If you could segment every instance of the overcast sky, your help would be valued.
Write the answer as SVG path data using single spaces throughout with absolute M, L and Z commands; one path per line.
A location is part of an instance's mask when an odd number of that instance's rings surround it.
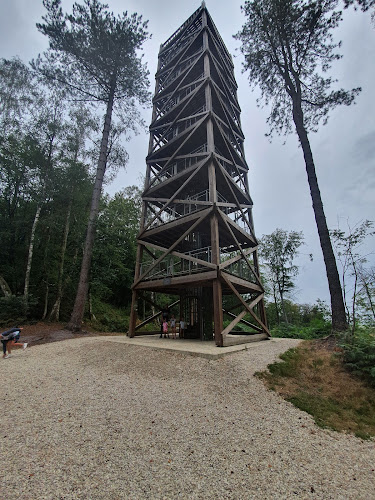
M 244 19 L 240 10 L 241 0 L 207 0 L 206 5 L 229 51 L 234 57 L 239 102 L 242 109 L 242 126 L 245 136 L 245 151 L 250 170 L 249 175 L 250 190 L 254 203 L 254 222 L 257 236 L 271 233 L 277 228 L 304 231 L 305 243 L 298 262 L 301 267 L 294 299 L 299 302 L 314 302 L 319 298 L 329 301 L 328 287 L 311 202 L 302 152 L 294 136 L 289 136 L 284 146 L 284 138 L 275 137 L 271 144 L 266 137 L 268 109 L 256 108 L 256 94 L 250 91 L 246 74 L 242 74 L 242 55 L 236 50 L 240 44 L 231 36 L 241 29 Z M 352 226 L 364 219 L 375 220 L 374 200 L 375 184 L 375 27 L 370 23 L 370 15 L 350 9 L 344 13 L 344 22 L 335 35 L 344 42 L 340 51 L 344 57 L 334 65 L 332 73 L 339 80 L 340 86 L 348 89 L 359 86 L 363 89 L 355 106 L 336 108 L 326 126 L 321 126 L 319 132 L 310 136 L 322 198 L 329 228 L 346 225 L 348 219 Z M 40 22 L 44 11 L 42 0 L 0 0 L 0 57 L 8 58 L 18 55 L 25 63 L 47 48 L 47 39 L 36 30 L 35 23 Z M 159 46 L 200 6 L 200 1 L 187 2 L 183 0 L 108 0 L 109 8 L 116 13 L 126 10 L 130 13 L 137 12 L 148 20 L 152 40 L 145 44 L 145 56 L 150 72 L 151 87 L 153 91 Z M 148 147 L 148 136 L 143 133 L 127 143 L 130 160 L 127 169 L 119 173 L 114 183 L 106 188 L 111 195 L 126 186 L 139 183 L 140 176 L 145 174 L 145 159 Z M 71 11 L 72 0 L 62 0 L 64 11 Z M 150 123 L 151 108 L 144 113 L 145 122 Z M 373 240 L 368 246 L 367 251 L 374 251 Z M 311 252 L 315 258 L 312 264 L 307 257 Z

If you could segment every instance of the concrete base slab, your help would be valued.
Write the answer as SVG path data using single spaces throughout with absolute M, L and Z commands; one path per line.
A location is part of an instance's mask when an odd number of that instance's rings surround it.
M 263 342 L 253 342 L 244 344 L 234 345 L 226 347 L 217 347 L 213 341 L 205 341 L 186 339 L 159 338 L 159 335 L 148 336 L 131 338 L 123 336 L 90 337 L 90 339 L 97 341 L 106 341 L 118 343 L 123 343 L 136 346 L 147 347 L 154 349 L 164 350 L 187 355 L 198 356 L 209 359 L 218 359 L 229 354 L 248 349 L 255 349 Z M 270 338 L 265 342 L 279 342 L 285 339 Z

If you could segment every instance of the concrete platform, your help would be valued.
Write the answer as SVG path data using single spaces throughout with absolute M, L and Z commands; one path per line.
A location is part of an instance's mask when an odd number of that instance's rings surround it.
M 186 339 L 159 338 L 159 335 L 133 337 L 121 336 L 91 337 L 92 341 L 106 341 L 118 343 L 123 343 L 136 346 L 146 347 L 159 350 L 164 350 L 172 352 L 176 352 L 187 355 L 198 356 L 209 359 L 218 359 L 230 354 L 244 350 L 254 350 L 264 342 L 279 342 L 285 339 L 272 338 L 267 340 L 223 347 L 217 347 L 213 341 L 205 341 Z

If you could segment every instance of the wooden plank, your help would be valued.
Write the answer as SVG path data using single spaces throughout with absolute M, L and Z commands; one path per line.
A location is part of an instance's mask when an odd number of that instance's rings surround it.
M 191 274 L 192 275 L 187 275 L 168 277 L 170 281 L 168 286 L 173 287 L 179 288 L 183 286 L 187 287 L 191 287 L 200 283 L 209 282 L 217 277 L 217 271 L 207 271 L 207 272 Z M 132 287 L 137 290 L 153 290 L 157 288 L 166 288 L 165 279 L 157 279 L 159 280 L 141 281 Z
M 253 324 L 246 320 L 242 319 L 240 322 L 260 332 L 264 331 L 258 326 Z M 226 314 L 231 317 L 234 318 L 237 316 L 225 309 L 223 309 L 223 313 Z
M 237 345 L 255 342 L 259 342 L 260 341 L 269 339 L 268 335 L 265 333 L 259 333 L 261 334 L 245 335 L 231 335 L 229 334 L 224 337 L 223 342 L 223 347 L 228 347 L 233 345 Z
M 223 321 L 222 298 L 222 288 L 221 284 L 220 279 L 215 279 L 213 282 L 213 295 L 214 317 L 214 336 L 216 345 L 220 347 L 223 346 L 223 332 L 222 334 L 223 326 Z
M 208 201 L 203 201 L 191 199 L 178 199 L 174 198 L 172 201 L 172 204 L 196 205 L 207 206 L 212 206 L 213 204 L 212 202 Z M 143 199 L 149 202 L 167 202 L 170 200 L 167 198 L 156 198 L 144 197 Z
M 157 317 L 161 315 L 162 311 L 162 308 L 160 308 L 160 310 L 156 313 L 145 320 L 136 326 L 135 329 L 136 331 L 143 327 L 144 326 L 149 323 Z M 173 306 L 174 306 L 178 304 L 180 301 L 179 299 L 168 306 L 170 310 Z M 143 300 L 145 300 L 144 296 L 143 298 L 142 296 Z M 150 302 L 149 299 L 148 302 Z
M 243 258 L 242 254 L 240 252 L 240 255 L 237 255 L 237 256 L 220 263 L 220 269 L 225 269 L 225 268 Z M 247 256 L 254 252 L 259 247 L 254 247 L 250 249 L 246 249 L 244 252 L 246 256 Z
M 257 241 L 252 227 L 240 204 L 238 199 L 232 187 L 232 182 L 230 182 L 227 176 L 224 176 L 224 178 L 232 194 L 232 195 L 235 199 L 237 206 L 240 211 L 244 221 L 245 221 L 250 231 L 250 232 L 254 239 L 254 241 Z
M 169 254 L 176 246 L 202 222 L 208 214 L 208 213 L 212 211 L 211 209 L 208 209 L 202 212 L 200 217 L 188 230 L 184 232 L 182 236 L 175 242 L 172 245 L 162 256 L 158 258 L 148 270 L 144 273 L 142 275 L 139 279 L 134 282 L 133 287 L 134 287 L 153 269 L 165 258 L 165 256 Z
M 243 250 L 241 246 L 233 232 L 228 221 L 229 220 L 230 220 L 226 215 L 221 212 L 220 213 L 221 217 L 228 229 L 232 236 L 232 237 L 236 243 L 237 246 L 248 266 L 253 273 L 255 278 L 258 283 L 258 284 L 262 289 L 263 291 L 263 287 L 260 278 L 251 264 Z
M 132 294 L 132 299 L 130 316 L 129 321 L 129 331 L 128 329 L 127 335 L 131 338 L 133 338 L 135 334 L 135 330 L 137 314 L 137 291 L 133 289 Z
M 233 330 L 234 326 L 240 322 L 244 317 L 247 313 L 247 311 L 242 311 L 239 315 L 235 317 L 232 321 L 222 332 L 223 341 L 223 345 L 225 345 L 225 338 L 228 333 Z
M 168 200 L 163 206 L 152 220 L 148 223 L 144 229 L 144 232 L 149 228 L 159 215 L 172 201 L 174 197 L 178 195 L 191 180 L 200 171 L 204 164 L 202 161 L 202 165 L 194 170 L 190 176 L 189 176 L 172 197 L 171 196 Z
M 180 217 L 178 219 L 170 221 L 165 223 L 160 226 L 150 229 L 146 230 L 138 236 L 138 239 L 148 238 L 151 236 L 157 235 L 163 232 L 167 229 L 174 229 L 178 227 L 182 224 L 186 224 L 200 218 L 202 214 L 212 210 L 210 206 L 209 208 L 197 211 L 192 214 Z
M 222 275 L 226 275 L 231 282 L 236 284 L 238 286 L 249 290 L 248 294 L 249 293 L 254 292 L 260 293 L 264 293 L 264 289 L 258 285 L 252 282 L 250 282 L 232 274 L 230 274 L 226 271 L 222 271 Z
M 209 268 L 215 269 L 218 267 L 210 262 L 190 256 L 186 254 L 175 251 L 173 251 L 169 254 L 178 257 L 182 259 L 190 261 L 198 264 L 203 265 Z M 146 245 L 146 244 L 158 250 L 165 251 L 167 250 L 167 248 L 157 245 L 153 243 L 147 243 L 143 241 L 141 243 Z
M 264 298 L 264 293 L 261 294 L 249 304 L 247 304 L 229 280 L 223 273 L 222 277 L 226 283 L 231 289 L 243 305 L 247 311 L 251 314 L 258 324 L 260 324 L 264 331 L 270 336 L 270 333 L 267 326 L 262 322 L 260 318 L 259 319 L 253 310 L 253 307 Z

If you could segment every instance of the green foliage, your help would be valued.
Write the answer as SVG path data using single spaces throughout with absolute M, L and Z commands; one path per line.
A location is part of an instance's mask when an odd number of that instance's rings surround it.
M 330 316 L 328 308 L 324 302 L 319 300 L 314 305 L 306 304 L 296 304 L 288 300 L 283 303 L 290 323 L 280 322 L 276 310 L 276 305 L 273 303 L 266 303 L 266 311 L 268 323 L 271 331 L 271 335 L 275 337 L 310 339 L 321 338 L 327 336 L 331 333 L 331 327 Z
M 114 307 L 107 303 L 96 301 L 96 310 L 95 319 L 86 322 L 90 327 L 97 331 L 104 332 L 110 332 L 127 333 L 129 326 L 129 315 L 127 314 L 125 309 L 121 309 Z
M 28 298 L 30 299 L 27 304 L 23 296 L 10 295 L 5 297 L 0 297 L 0 326 L 8 326 L 12 324 L 18 323 L 20 324 L 24 323 L 28 316 L 29 310 L 36 302 L 33 298 Z
M 94 248 L 91 278 L 91 292 L 97 297 L 118 306 L 124 306 L 128 304 L 131 298 L 131 286 L 134 276 L 134 272 L 136 252 L 136 239 L 139 228 L 141 205 L 141 191 L 135 186 L 131 186 L 118 193 L 112 198 L 107 196 L 102 201 L 98 219 L 96 244 Z
M 306 342 L 296 348 L 288 350 L 279 357 L 283 360 L 268 365 L 268 371 L 255 373 L 257 377 L 262 379 L 271 390 L 277 390 L 285 399 L 293 404 L 298 408 L 312 415 L 317 425 L 323 428 L 328 428 L 338 431 L 350 432 L 363 439 L 368 439 L 375 435 L 375 392 L 372 388 L 356 378 L 350 376 L 343 368 L 342 358 L 320 348 L 313 342 Z
M 125 12 L 117 16 L 107 10 L 108 6 L 96 0 L 84 0 L 82 4 L 74 3 L 71 14 L 63 13 L 60 0 L 42 0 L 47 12 L 43 19 L 44 23 L 37 23 L 38 30 L 49 38 L 50 51 L 33 63 L 33 67 L 39 70 L 47 79 L 57 81 L 65 86 L 72 92 L 80 94 L 93 102 L 108 102 L 110 94 L 114 93 L 114 100 L 118 103 L 117 112 L 123 119 L 131 109 L 136 112 L 132 99 L 135 98 L 144 104 L 149 101 L 147 70 L 138 54 L 145 40 L 149 38 L 147 31 L 147 22 L 142 22 L 142 17 L 135 13 L 130 16 Z M 126 120 L 131 128 L 132 123 Z
M 273 337 L 292 338 L 309 340 L 313 339 L 322 338 L 328 336 L 331 332 L 332 324 L 321 319 L 316 318 L 311 321 L 309 325 L 298 325 L 282 323 L 278 325 L 271 329 L 271 334 Z
M 276 316 L 279 324 L 282 314 L 284 321 L 288 322 L 288 317 L 285 305 L 286 296 L 294 289 L 294 283 L 293 278 L 298 275 L 298 268 L 294 263 L 295 258 L 297 257 L 299 248 L 303 243 L 303 233 L 295 231 L 288 232 L 279 228 L 269 235 L 263 235 L 260 241 L 260 255 L 264 271 L 263 275 L 274 300 Z
M 283 362 L 276 362 L 268 365 L 267 367 L 271 374 L 277 377 L 292 377 L 296 376 L 297 367 L 301 357 L 300 352 L 296 349 L 290 349 L 281 355 L 280 358 Z
M 344 0 L 344 4 L 345 8 L 347 8 L 352 5 L 354 5 L 355 10 L 359 7 L 364 12 L 368 10 L 372 7 L 375 6 L 375 0 Z
M 342 269 L 342 273 L 341 278 L 343 286 L 344 300 L 348 319 L 353 334 L 356 328 L 358 320 L 365 322 L 370 325 L 375 325 L 375 302 L 374 267 L 366 267 L 368 255 L 363 247 L 366 243 L 369 247 L 369 239 L 374 237 L 375 233 L 373 229 L 374 223 L 368 220 L 357 222 L 353 227 L 347 221 L 347 230 L 345 231 L 340 228 L 329 231 Z
M 333 43 L 332 30 L 338 26 L 341 20 L 341 11 L 335 11 L 337 0 L 322 0 L 318 2 L 303 0 L 246 0 L 242 9 L 247 19 L 242 29 L 235 37 L 242 42 L 241 50 L 245 58 L 244 69 L 249 71 L 249 82 L 253 88 L 257 86 L 261 89 L 261 100 L 272 107 L 268 120 L 272 132 L 283 133 L 290 133 L 292 129 L 291 120 L 295 118 L 297 101 L 301 106 L 304 130 L 316 130 L 321 119 L 326 124 L 329 111 L 339 104 L 351 105 L 360 88 L 351 91 L 339 90 L 330 90 L 334 80 L 330 77 L 323 76 L 330 68 L 333 62 L 342 56 L 334 52 L 340 43 Z
M 351 342 L 342 342 L 341 346 L 344 352 L 343 357 L 346 367 L 354 373 L 358 375 L 365 376 L 375 387 L 375 331 L 370 329 L 362 329 L 357 331 Z

